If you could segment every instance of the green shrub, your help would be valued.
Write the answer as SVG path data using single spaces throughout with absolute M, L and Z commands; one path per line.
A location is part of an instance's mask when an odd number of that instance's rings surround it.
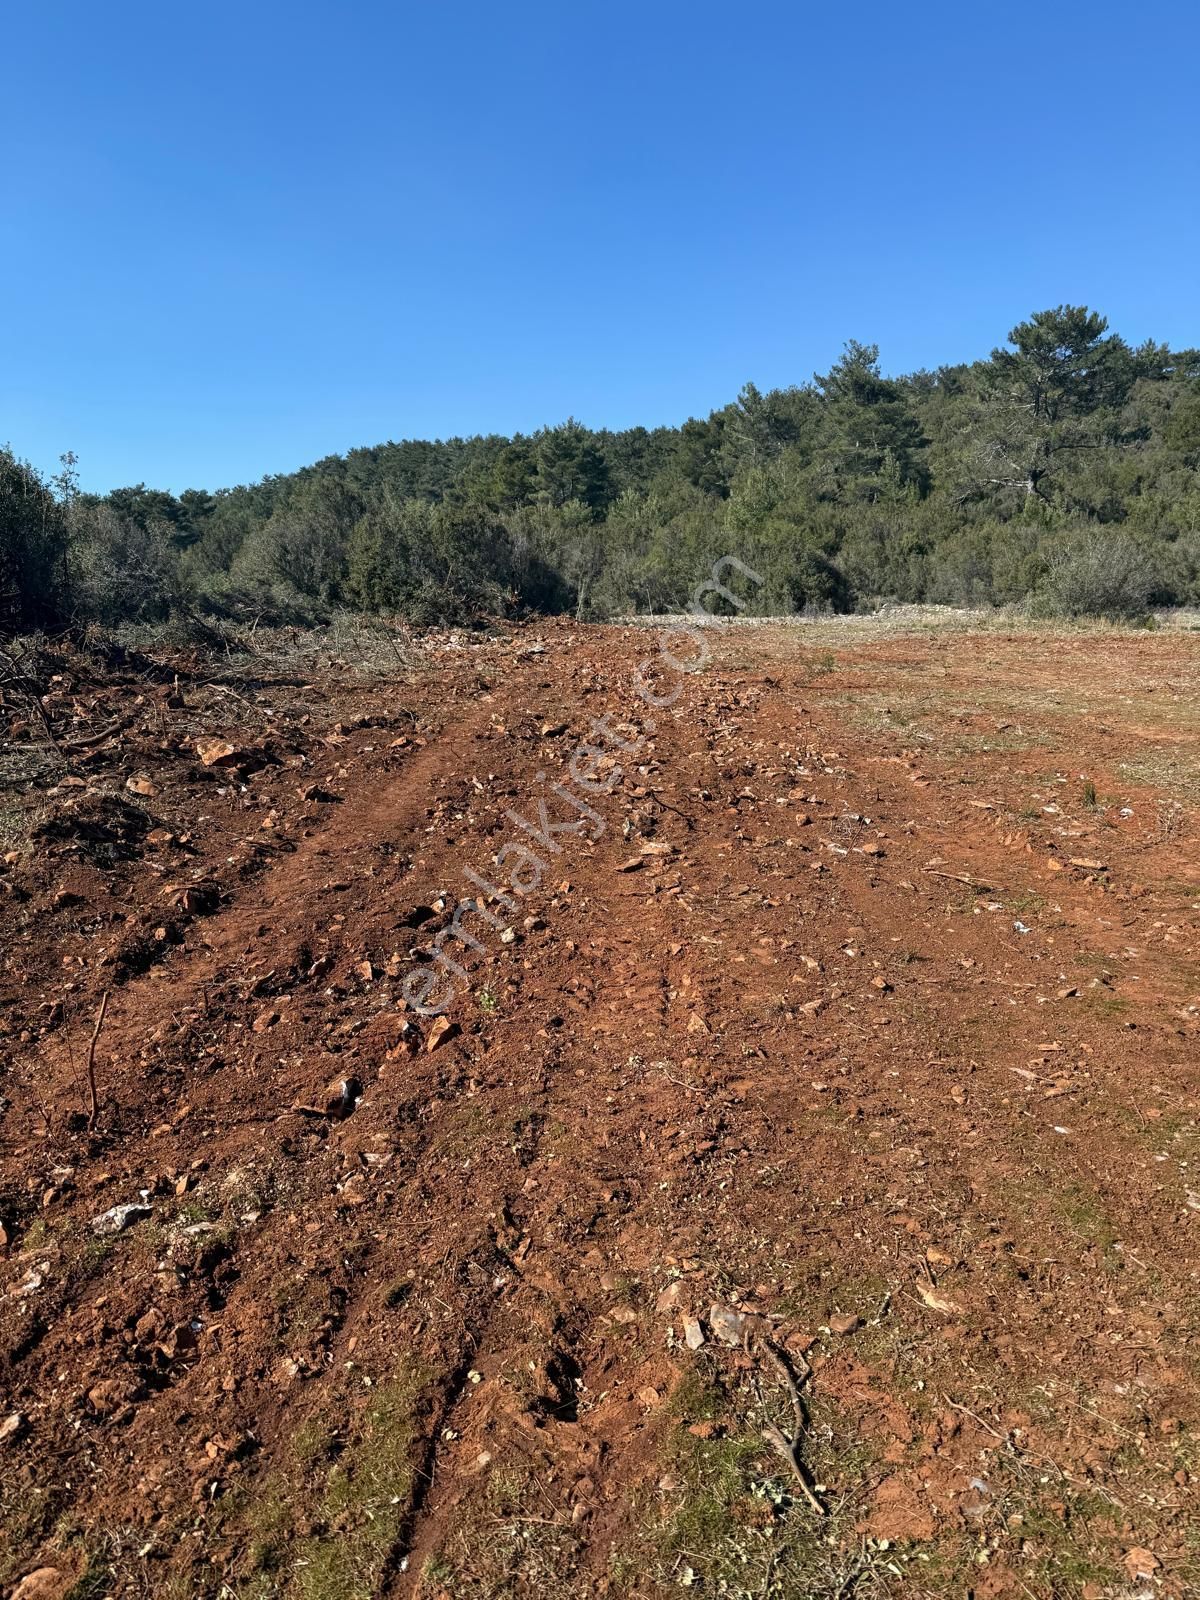
M 1042 592 L 1053 612 L 1066 617 L 1094 617 L 1117 621 L 1140 620 L 1146 616 L 1156 579 L 1142 548 L 1126 534 L 1110 531 L 1095 531 L 1076 536 L 1052 553 Z

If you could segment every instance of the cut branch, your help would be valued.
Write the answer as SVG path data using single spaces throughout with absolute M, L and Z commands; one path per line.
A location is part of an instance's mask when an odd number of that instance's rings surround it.
M 89 1131 L 93 1129 L 97 1120 L 99 1107 L 95 1070 L 95 1057 L 97 1044 L 105 1019 L 110 996 L 110 992 L 106 990 L 103 995 L 99 1010 L 89 1044 L 86 1067 L 89 1101 L 88 1127 Z
M 815 1493 L 806 1471 L 798 1459 L 799 1453 L 807 1427 L 807 1419 L 799 1387 L 788 1364 L 773 1346 L 766 1340 L 759 1340 L 759 1346 L 775 1368 L 789 1395 L 793 1413 L 793 1430 L 790 1437 L 772 1423 L 763 1428 L 762 1436 L 777 1452 L 790 1468 L 803 1497 L 814 1512 L 822 1517 L 826 1515 L 826 1509 Z M 810 1371 L 806 1363 L 801 1382 L 806 1381 Z

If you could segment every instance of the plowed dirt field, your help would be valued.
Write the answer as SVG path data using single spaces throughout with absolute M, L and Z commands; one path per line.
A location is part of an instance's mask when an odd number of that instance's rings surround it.
M 710 660 L 683 674 L 661 656 L 662 630 L 544 623 L 424 642 L 389 671 L 312 658 L 295 672 L 64 653 L 42 704 L 60 746 L 10 708 L 0 903 L 0 1592 L 31 1600 L 98 1597 L 630 1596 L 1179 1596 L 1200 1594 L 1200 634 L 766 625 L 708 629 Z

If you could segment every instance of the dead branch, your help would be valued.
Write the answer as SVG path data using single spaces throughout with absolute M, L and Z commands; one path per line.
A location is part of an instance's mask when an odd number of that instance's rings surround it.
M 991 890 L 993 886 L 972 877 L 966 874 L 944 871 L 928 867 L 921 870 L 928 875 L 950 880 L 964 884 L 971 887 L 986 891 Z
M 118 719 L 102 730 L 61 743 L 59 747 L 62 752 L 72 752 L 87 749 L 99 744 L 128 725 L 132 719 Z
M 7 669 L 2 680 L 3 684 L 20 690 L 40 720 L 51 745 L 61 757 L 61 748 L 42 703 L 40 686 L 24 669 L 25 658 L 14 656 L 5 650 L 0 650 L 0 659 Z
M 807 1428 L 807 1419 L 799 1387 L 788 1364 L 774 1347 L 766 1339 L 759 1339 L 758 1344 L 776 1370 L 789 1395 L 793 1413 L 793 1431 L 790 1437 L 772 1423 L 763 1428 L 762 1436 L 777 1452 L 788 1465 L 799 1486 L 802 1495 L 812 1509 L 820 1516 L 826 1516 L 826 1509 L 815 1493 L 806 1471 L 797 1457 Z M 805 1362 L 800 1384 L 808 1380 L 811 1370 Z
M 677 807 L 664 799 L 656 790 L 649 789 L 646 794 L 656 805 L 665 810 L 672 812 L 684 821 L 688 831 L 693 831 L 695 826 L 694 820 Z
M 259 706 L 240 695 L 227 685 L 214 681 L 203 685 L 224 694 L 228 695 L 269 723 L 274 713 Z
M 94 1127 L 98 1116 L 99 1109 L 95 1071 L 95 1056 L 97 1044 L 105 1019 L 110 996 L 110 992 L 106 990 L 103 995 L 89 1045 L 86 1068 L 89 1094 L 89 1112 L 87 1126 L 90 1132 Z

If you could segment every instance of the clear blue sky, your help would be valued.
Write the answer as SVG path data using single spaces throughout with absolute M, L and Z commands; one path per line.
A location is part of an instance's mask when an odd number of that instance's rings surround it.
M 557 0 L 552 4 L 311 3 L 24 0 L 0 21 L 5 198 L 0 206 L 0 438 L 44 468 L 77 450 L 85 486 L 221 487 L 386 438 L 532 429 L 572 413 L 594 426 L 678 421 L 726 402 L 748 378 L 767 388 L 826 370 L 846 337 L 878 341 L 888 371 L 983 355 L 1030 311 L 1066 300 L 1099 307 L 1125 336 L 1200 345 L 1200 125 L 1194 86 L 1200 27 L 1192 0 L 1173 3 L 807 4 Z

